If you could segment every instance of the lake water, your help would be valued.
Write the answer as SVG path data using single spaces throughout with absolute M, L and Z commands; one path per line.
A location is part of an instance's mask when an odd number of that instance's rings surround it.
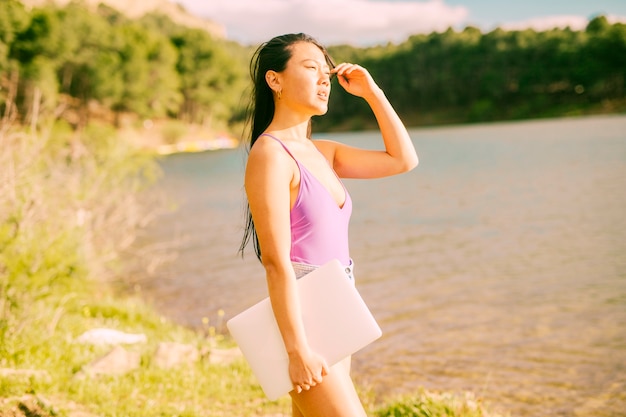
M 626 116 L 605 116 L 418 129 L 410 130 L 420 158 L 420 166 L 408 174 L 380 180 L 345 181 L 355 203 L 351 227 L 351 252 L 356 264 L 357 286 L 385 332 L 381 339 L 354 356 L 354 378 L 359 385 L 371 387 L 380 395 L 410 392 L 421 387 L 434 390 L 474 392 L 497 409 L 515 416 L 626 416 Z M 203 316 L 222 329 L 217 310 L 225 310 L 225 320 L 267 295 L 263 272 L 250 250 L 243 261 L 237 254 L 243 226 L 243 150 L 227 150 L 198 154 L 176 155 L 163 160 L 164 177 L 159 186 L 171 202 L 178 202 L 178 210 L 159 217 L 141 241 L 166 262 L 149 275 L 136 277 L 144 293 L 163 314 L 187 326 L 200 327 Z M 370 148 L 381 147 L 378 132 L 332 134 L 333 139 Z

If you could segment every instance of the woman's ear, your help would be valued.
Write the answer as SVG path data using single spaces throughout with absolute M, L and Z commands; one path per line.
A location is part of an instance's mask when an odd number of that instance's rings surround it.
M 280 79 L 279 75 L 276 71 L 272 70 L 268 70 L 265 75 L 265 79 L 268 85 L 273 91 L 277 93 L 282 90 L 282 88 L 280 84 Z

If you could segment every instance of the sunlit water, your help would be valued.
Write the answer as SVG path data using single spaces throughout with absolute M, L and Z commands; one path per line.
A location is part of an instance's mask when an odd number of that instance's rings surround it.
M 497 409 L 518 416 L 626 416 L 626 116 L 611 116 L 419 129 L 410 131 L 420 157 L 420 166 L 410 173 L 382 180 L 345 181 L 355 203 L 351 227 L 351 252 L 356 264 L 357 286 L 385 332 L 382 338 L 354 356 L 354 377 L 359 385 L 370 387 L 381 396 L 420 389 L 475 392 Z M 160 185 L 171 201 L 179 202 L 179 209 L 154 223 L 141 243 L 167 247 L 162 253 L 173 254 L 170 244 L 177 244 L 176 256 L 149 276 L 136 276 L 146 297 L 164 314 L 188 326 L 200 327 L 203 316 L 223 327 L 216 311 L 223 308 L 228 318 L 266 296 L 265 276 L 251 251 L 244 260 L 236 255 L 242 232 L 243 206 L 242 175 L 245 156 L 243 149 L 167 157 L 163 162 L 164 178 Z M 333 134 L 332 139 L 373 148 L 381 147 L 378 133 Z

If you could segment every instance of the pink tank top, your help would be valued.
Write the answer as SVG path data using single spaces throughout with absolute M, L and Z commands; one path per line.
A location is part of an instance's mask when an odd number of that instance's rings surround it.
M 344 205 L 340 208 L 330 193 L 317 178 L 298 162 L 288 149 L 280 140 L 273 136 L 266 133 L 262 134 L 272 138 L 279 142 L 296 163 L 300 172 L 299 192 L 294 205 L 290 212 L 291 234 L 291 261 L 320 266 L 333 259 L 337 259 L 344 265 L 350 265 L 348 234 L 349 222 L 352 210 L 352 201 L 347 190 L 344 185 L 345 197 Z

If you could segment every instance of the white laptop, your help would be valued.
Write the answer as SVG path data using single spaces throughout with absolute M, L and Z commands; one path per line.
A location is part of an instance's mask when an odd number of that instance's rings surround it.
M 357 290 L 347 276 L 338 260 L 334 260 L 306 275 L 297 281 L 297 285 L 305 330 L 311 348 L 324 357 L 330 367 L 379 338 L 383 333 Z M 293 390 L 288 370 L 288 356 L 268 297 L 261 301 L 228 321 L 227 327 L 244 355 L 267 397 L 273 401 Z

